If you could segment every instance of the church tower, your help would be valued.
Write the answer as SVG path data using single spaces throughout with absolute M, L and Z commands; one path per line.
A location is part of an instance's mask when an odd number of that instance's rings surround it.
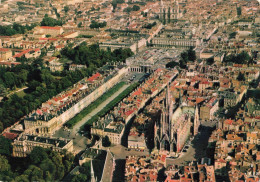
M 197 105 L 195 106 L 194 121 L 194 137 L 197 133 L 198 135 L 198 131 L 200 123 L 199 118 L 199 106 Z

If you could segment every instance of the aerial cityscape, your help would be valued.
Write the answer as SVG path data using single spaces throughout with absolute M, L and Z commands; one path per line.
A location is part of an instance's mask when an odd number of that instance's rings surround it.
M 258 0 L 22 0 L 0 0 L 0 181 L 13 182 L 40 182 L 44 181 L 79 182 L 199 182 L 260 182 L 260 9 Z

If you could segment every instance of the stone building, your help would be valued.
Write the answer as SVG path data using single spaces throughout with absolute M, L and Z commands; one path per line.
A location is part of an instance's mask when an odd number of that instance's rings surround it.
M 98 135 L 101 137 L 109 136 L 108 137 L 111 143 L 116 144 L 121 144 L 121 137 L 123 136 L 124 130 L 125 125 L 120 121 L 112 114 L 109 114 L 107 115 L 96 122 L 93 123 L 93 127 L 91 129 L 91 134 L 94 135 Z
M 11 154 L 15 157 L 25 157 L 29 154 L 30 154 L 34 147 L 37 147 L 48 148 L 54 151 L 60 152 L 64 150 L 68 151 L 69 152 L 73 152 L 73 141 L 68 139 L 53 138 L 45 137 L 41 137 L 33 135 L 21 134 L 17 139 L 16 138 L 12 144 L 13 146 L 13 154 Z
M 35 30 L 34 34 L 38 34 L 41 33 L 47 35 L 52 35 L 50 36 L 54 37 L 63 33 L 64 31 L 62 27 L 57 27 L 59 26 L 54 27 L 46 26 L 39 26 L 41 27 L 36 27 Z
M 164 18 L 167 21 L 165 22 L 170 22 L 171 20 L 175 20 L 181 18 L 182 14 L 180 10 L 179 2 L 174 1 L 173 3 L 170 1 L 163 1 L 161 0 L 160 2 L 160 6 L 159 19 L 163 21 Z
M 0 59 L 4 60 L 8 60 L 11 56 L 12 58 L 12 51 L 10 49 L 4 48 L 0 48 Z
M 211 99 L 207 102 L 204 103 L 200 108 L 200 119 L 203 120 L 211 120 L 215 118 L 214 113 L 218 110 L 219 106 L 218 100 L 217 98 L 213 98 Z

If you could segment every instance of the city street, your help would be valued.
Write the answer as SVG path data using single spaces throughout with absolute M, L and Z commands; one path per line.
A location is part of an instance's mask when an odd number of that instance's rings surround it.
M 126 156 L 140 156 L 149 155 L 149 151 L 148 150 L 144 150 L 142 151 L 138 149 L 133 149 L 127 148 L 121 145 L 115 145 L 117 146 L 110 147 L 109 150 L 115 155 L 115 159 L 126 159 Z
M 202 159 L 200 158 L 206 157 L 206 149 L 208 144 L 208 140 L 211 134 L 212 130 L 216 123 L 216 121 L 209 121 L 205 122 L 205 121 L 201 123 L 201 128 L 199 134 L 194 137 L 194 139 L 189 146 L 188 150 L 186 152 L 182 152 L 180 155 L 180 157 L 176 159 L 168 158 L 166 160 L 167 165 L 181 165 L 188 161 L 193 161 L 197 160 L 198 161 Z

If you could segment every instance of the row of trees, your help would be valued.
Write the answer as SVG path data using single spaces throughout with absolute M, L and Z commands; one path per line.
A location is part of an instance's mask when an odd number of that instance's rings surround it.
M 15 23 L 11 26 L 12 25 L 6 26 L 0 26 L 0 35 L 5 36 L 11 36 L 17 34 L 24 34 L 28 31 L 33 29 L 33 28 L 38 25 L 36 23 L 29 25 L 22 26 L 22 25 Z
M 140 9 L 140 7 L 136 5 L 132 6 L 134 7 L 128 7 L 123 10 L 125 12 L 130 13 L 132 11 L 139 11 Z
M 95 28 L 102 28 L 106 26 L 107 24 L 107 22 L 103 21 L 105 22 L 100 23 L 93 20 L 92 22 L 91 20 L 90 28 L 94 29 Z

